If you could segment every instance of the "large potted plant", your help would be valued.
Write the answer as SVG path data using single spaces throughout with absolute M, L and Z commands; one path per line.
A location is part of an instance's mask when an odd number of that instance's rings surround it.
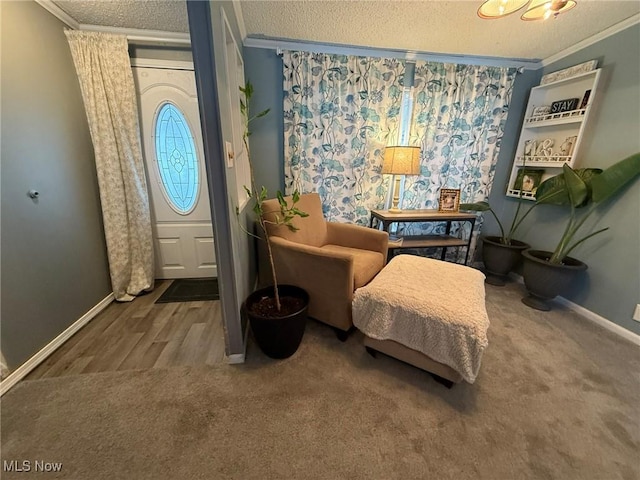
M 569 215 L 565 229 L 554 251 L 528 250 L 523 251 L 523 277 L 529 296 L 522 298 L 523 303 L 535 309 L 546 311 L 550 308 L 547 301 L 553 299 L 567 287 L 578 273 L 587 269 L 587 265 L 569 255 L 576 247 L 594 236 L 606 231 L 607 227 L 579 237 L 579 233 L 585 222 L 596 210 L 599 206 L 620 194 L 624 188 L 640 175 L 640 152 L 618 162 L 604 170 L 591 168 L 573 169 L 565 164 L 562 173 L 546 180 L 538 188 L 536 195 L 536 203 L 556 205 L 569 209 Z
M 460 204 L 460 210 L 483 212 L 489 211 L 495 219 L 500 230 L 500 236 L 482 236 L 483 246 L 482 257 L 487 275 L 486 282 L 492 285 L 499 286 L 505 285 L 505 277 L 521 262 L 521 252 L 531 246 L 524 242 L 513 238 L 517 229 L 526 217 L 538 203 L 534 203 L 521 216 L 522 200 L 519 200 L 517 207 L 509 229 L 506 233 L 502 223 L 490 205 L 487 201 Z
M 247 315 L 256 341 L 263 352 L 269 357 L 279 359 L 290 357 L 296 352 L 300 344 L 305 330 L 309 300 L 309 294 L 303 289 L 293 285 L 282 285 L 278 283 L 271 244 L 267 224 L 272 223 L 283 225 L 293 231 L 298 230 L 292 222 L 295 217 L 307 217 L 306 213 L 299 210 L 296 205 L 299 199 L 299 193 L 294 191 L 290 205 L 279 190 L 276 194 L 280 209 L 275 221 L 267 221 L 264 216 L 263 204 L 269 194 L 264 186 L 258 187 L 255 180 L 248 139 L 250 134 L 249 123 L 268 114 L 269 109 L 263 111 L 254 116 L 249 115 L 249 103 L 254 89 L 248 81 L 244 88 L 240 88 L 242 95 L 240 106 L 245 125 L 243 140 L 249 162 L 251 174 L 251 186 L 244 188 L 253 203 L 253 208 L 260 231 L 259 238 L 265 241 L 273 285 L 255 291 L 245 299 L 243 308 Z

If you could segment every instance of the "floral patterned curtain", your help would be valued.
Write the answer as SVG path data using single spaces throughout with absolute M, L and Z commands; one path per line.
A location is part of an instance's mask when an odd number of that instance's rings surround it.
M 388 178 L 384 179 L 380 172 L 384 147 L 397 142 L 405 65 L 403 60 L 335 55 L 288 51 L 283 54 L 284 100 L 285 189 L 288 194 L 296 189 L 303 193 L 318 192 L 322 200 L 325 217 L 330 220 L 368 225 L 370 208 L 381 208 L 388 189 Z
M 421 174 L 417 176 L 407 176 L 405 182 L 405 193 L 401 209 L 433 209 L 437 207 L 440 188 L 459 188 L 461 192 L 461 202 L 473 202 L 487 199 L 491 190 L 499 150 L 517 69 L 417 61 L 415 67 L 413 121 L 409 144 L 421 146 Z M 425 233 L 426 225 L 406 224 L 406 233 Z M 481 222 L 476 223 L 476 232 L 480 230 Z
M 95 32 L 65 31 L 80 84 L 94 149 L 112 287 L 117 301 L 131 301 L 143 291 L 152 289 L 154 284 L 153 243 L 150 219 L 150 212 L 139 132 L 137 103 L 129 57 L 126 36 Z

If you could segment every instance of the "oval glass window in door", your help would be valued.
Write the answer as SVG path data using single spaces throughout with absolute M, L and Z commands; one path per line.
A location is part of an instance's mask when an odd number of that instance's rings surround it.
M 156 162 L 161 182 L 162 189 L 169 204 L 176 212 L 182 215 L 188 215 L 196 206 L 199 190 L 198 160 L 192 133 L 184 115 L 174 104 L 167 102 L 158 109 L 155 121 L 155 134 Z

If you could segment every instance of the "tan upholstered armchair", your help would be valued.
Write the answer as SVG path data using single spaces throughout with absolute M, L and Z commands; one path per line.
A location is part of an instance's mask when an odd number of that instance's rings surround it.
M 309 316 L 334 327 L 339 339 L 345 340 L 352 326 L 351 304 L 354 290 L 365 285 L 382 269 L 386 262 L 388 245 L 388 233 L 356 225 L 328 222 L 324 218 L 319 194 L 301 194 L 297 207 L 310 216 L 302 218 L 294 217 L 293 224 L 300 229 L 294 233 L 283 225 L 267 225 L 272 245 L 278 282 L 284 284 L 292 284 L 305 289 L 310 294 Z M 271 220 L 280 210 L 277 199 L 264 201 L 263 208 L 265 220 Z M 260 275 L 265 281 L 268 276 Z M 290 197 L 285 197 L 289 203 Z

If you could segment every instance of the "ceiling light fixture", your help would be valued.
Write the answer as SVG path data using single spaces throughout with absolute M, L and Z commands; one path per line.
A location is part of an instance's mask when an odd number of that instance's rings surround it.
M 526 21 L 539 20 L 545 20 L 553 16 L 554 18 L 563 13 L 571 9 L 577 5 L 576 0 L 486 0 L 479 8 L 477 13 L 480 18 L 487 19 L 495 19 L 503 17 L 519 10 L 528 4 L 526 11 L 522 14 L 521 19 Z
M 486 0 L 479 8 L 477 12 L 478 16 L 484 19 L 496 19 L 511 14 L 525 6 L 530 0 Z
M 526 21 L 541 20 L 546 20 L 552 16 L 555 18 L 561 13 L 563 13 L 575 7 L 578 3 L 574 0 L 532 0 L 526 11 L 521 17 L 521 19 Z

